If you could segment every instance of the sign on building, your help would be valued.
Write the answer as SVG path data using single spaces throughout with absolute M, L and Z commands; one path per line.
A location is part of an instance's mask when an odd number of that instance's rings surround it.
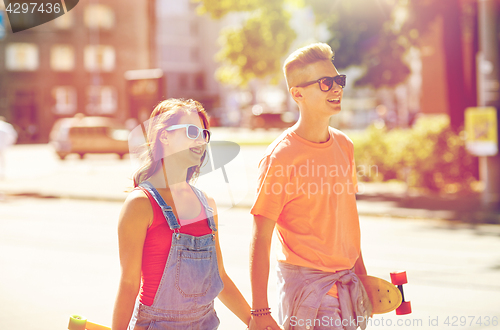
M 497 111 L 495 107 L 471 107 L 466 109 L 465 114 L 465 129 L 467 134 L 466 147 L 470 153 L 476 156 L 495 156 L 498 152 Z

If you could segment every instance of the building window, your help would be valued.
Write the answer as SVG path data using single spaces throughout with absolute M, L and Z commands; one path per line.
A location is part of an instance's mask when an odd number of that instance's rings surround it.
M 105 115 L 114 114 L 117 109 L 117 92 L 115 88 L 111 86 L 90 86 L 87 91 L 88 100 L 86 109 L 88 114 L 93 115 Z
M 199 72 L 194 75 L 195 84 L 195 88 L 198 90 L 204 90 L 205 88 L 205 76 L 203 72 Z
M 115 16 L 113 10 L 109 7 L 105 5 L 99 4 L 88 5 L 85 9 L 84 16 L 84 20 L 85 24 L 88 28 L 95 29 L 106 29 L 108 30 L 113 28 L 115 24 Z
M 158 8 L 161 16 L 162 15 L 167 15 L 171 16 L 178 15 L 184 15 L 189 13 L 189 3 L 192 1 L 186 0 L 166 0 L 162 1 L 158 1 Z
M 195 47 L 191 49 L 191 60 L 197 62 L 200 60 L 200 51 L 198 47 Z
M 190 88 L 189 87 L 189 77 L 187 73 L 180 73 L 179 76 L 178 84 L 178 88 L 182 90 Z
M 63 30 L 67 30 L 73 27 L 74 21 L 74 16 L 73 11 L 70 11 L 63 15 L 58 17 L 59 18 L 54 19 L 54 26 L 58 29 Z
M 6 46 L 6 69 L 12 71 L 34 71 L 38 69 L 39 65 L 39 53 L 37 45 L 33 43 L 11 43 Z
M 166 61 L 171 62 L 190 62 L 191 56 L 192 56 L 191 52 L 191 48 L 187 46 L 173 46 L 167 45 L 169 46 L 164 47 L 163 59 Z
M 71 115 L 75 113 L 77 109 L 77 95 L 76 88 L 69 86 L 57 86 L 52 89 L 52 95 L 55 104 L 53 108 L 53 113 L 59 115 Z
M 50 63 L 52 70 L 57 71 L 72 71 L 75 67 L 75 56 L 73 47 L 70 45 L 65 45 L 59 44 L 61 45 L 55 45 L 51 47 L 50 59 Z
M 95 46 L 86 46 L 84 52 L 84 64 L 85 68 L 89 71 L 102 71 L 109 72 L 115 69 L 115 49 L 111 46 L 97 45 Z
M 196 20 L 194 20 L 190 22 L 190 34 L 193 36 L 198 36 L 199 34 L 199 22 Z

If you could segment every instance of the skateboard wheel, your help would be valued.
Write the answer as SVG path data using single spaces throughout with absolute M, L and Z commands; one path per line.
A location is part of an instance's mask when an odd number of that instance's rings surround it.
M 68 328 L 70 330 L 85 330 L 86 328 L 87 319 L 85 317 L 78 315 L 71 315 L 70 318 Z
M 396 309 L 396 315 L 404 315 L 409 314 L 412 312 L 411 309 L 411 302 L 409 301 L 403 301 L 400 306 Z
M 391 272 L 390 274 L 391 278 L 391 282 L 395 285 L 402 285 L 407 283 L 407 278 L 406 271 L 399 271 L 395 272 Z

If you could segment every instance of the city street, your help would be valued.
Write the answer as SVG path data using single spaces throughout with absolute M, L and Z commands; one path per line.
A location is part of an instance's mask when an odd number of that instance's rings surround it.
M 69 314 L 81 314 L 96 322 L 110 325 L 119 274 L 116 228 L 121 203 L 59 199 L 21 198 L 8 197 L 0 205 L 0 307 L 0 329 L 66 329 Z M 496 235 L 480 235 L 467 228 L 451 229 L 444 223 L 431 220 L 406 220 L 377 217 L 361 217 L 363 255 L 370 274 L 389 279 L 390 270 L 407 269 L 409 282 L 406 286 L 406 298 L 412 301 L 413 314 L 399 318 L 393 313 L 376 316 L 370 328 L 386 330 L 388 322 L 408 322 L 402 329 L 439 329 L 448 328 L 444 322 L 449 317 L 450 329 L 499 329 L 493 326 L 484 326 L 487 317 L 499 317 L 500 291 L 500 238 Z M 251 219 L 246 208 L 234 208 L 220 214 L 220 236 L 226 270 L 246 297 L 250 300 L 250 290 L 248 268 L 248 248 L 250 239 Z M 244 329 L 244 325 L 217 300 L 217 309 L 223 330 Z M 275 276 L 273 272 L 270 277 L 270 306 L 276 311 Z M 466 326 L 460 326 L 460 317 L 466 317 Z M 434 320 L 440 321 L 438 328 L 428 324 Z M 458 320 L 455 327 L 451 326 L 454 317 Z
M 358 258 L 358 215 L 361 233 L 361 253 L 368 275 L 391 281 L 392 272 L 405 271 L 404 299 L 411 302 L 412 314 L 398 316 L 395 311 L 362 319 L 345 315 L 368 310 L 356 286 L 348 286 L 352 301 L 341 292 L 341 312 L 348 324 L 331 324 L 339 318 L 304 320 L 297 309 L 284 317 L 289 330 L 352 329 L 359 323 L 369 329 L 423 329 L 500 330 L 500 0 L 395 0 L 303 1 L 111 0 L 35 2 L 4 0 L 0 2 L 0 330 L 65 330 L 73 314 L 110 328 L 121 274 L 117 227 L 125 200 L 150 180 L 157 189 L 166 188 L 163 196 L 188 224 L 197 221 L 198 202 L 185 181 L 213 198 L 225 271 L 251 305 L 252 297 L 249 268 L 254 202 L 257 215 L 279 214 L 278 223 L 289 229 L 273 236 L 268 291 L 270 314 L 278 321 L 277 251 L 289 262 L 310 259 L 312 267 L 337 271 L 352 266 L 345 260 Z M 178 254 L 179 260 L 190 259 L 187 272 L 178 262 L 176 278 L 164 300 L 175 301 L 169 293 L 180 291 L 183 296 L 200 296 L 182 290 L 182 282 L 201 282 L 200 270 L 192 271 L 191 263 L 207 263 L 208 257 L 192 252 Z M 350 282 L 363 281 L 376 308 L 395 302 L 396 287 L 359 276 Z M 218 298 L 214 306 L 220 321 L 220 330 L 249 330 Z M 153 253 L 144 248 L 144 265 L 150 266 L 153 280 L 163 237 L 150 235 Z M 120 242 L 137 252 L 136 230 L 120 231 Z M 317 297 L 307 292 L 292 296 L 298 306 L 316 310 L 307 303 Z M 127 205 L 125 216 L 139 221 L 145 205 Z M 158 330 L 158 315 L 167 315 L 161 307 L 147 330 Z M 299 284 L 314 289 L 308 278 Z
M 0 183 L 0 205 L 0 329 L 47 330 L 66 329 L 70 314 L 82 314 L 94 322 L 110 325 L 112 312 L 119 276 L 119 266 L 116 231 L 118 215 L 130 181 L 131 166 L 129 161 L 119 159 L 114 155 L 88 155 L 83 161 L 73 157 L 61 162 L 47 145 L 21 145 L 10 149 L 7 155 L 7 179 Z M 413 313 L 407 316 L 399 317 L 392 313 L 375 316 L 369 323 L 369 329 L 403 328 L 408 329 L 500 329 L 500 230 L 495 224 L 476 227 L 434 219 L 407 219 L 387 217 L 373 211 L 372 215 L 362 211 L 361 222 L 363 255 L 369 274 L 389 280 L 390 271 L 402 269 L 407 270 L 409 282 L 405 287 L 406 298 L 412 302 Z M 251 299 L 248 266 L 248 253 L 252 220 L 249 213 L 258 161 L 265 147 L 247 146 L 241 152 L 246 169 L 248 193 L 237 207 L 232 208 L 223 199 L 219 208 L 221 244 L 226 270 L 247 299 Z M 217 300 L 216 306 L 222 330 L 245 329 L 244 325 Z M 275 273 L 273 264 L 270 279 L 270 304 L 276 317 Z M 377 203 L 364 201 L 361 208 L 377 210 Z M 232 169 L 228 166 L 228 174 L 231 182 Z

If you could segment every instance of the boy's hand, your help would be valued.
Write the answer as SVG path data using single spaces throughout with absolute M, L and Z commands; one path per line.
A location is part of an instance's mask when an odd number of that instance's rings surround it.
M 249 326 L 249 330 L 282 330 L 282 329 L 270 315 L 264 315 L 266 316 L 252 317 Z

